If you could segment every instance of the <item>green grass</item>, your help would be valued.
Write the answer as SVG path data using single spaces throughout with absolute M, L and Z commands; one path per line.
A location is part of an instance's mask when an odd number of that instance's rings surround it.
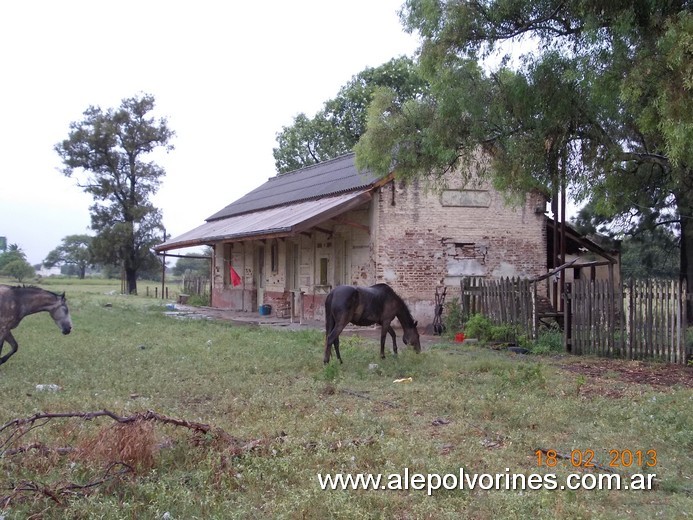
M 158 299 L 109 294 L 117 285 L 105 283 L 74 284 L 59 280 L 45 287 L 67 293 L 75 329 L 63 337 L 45 312 L 27 317 L 14 332 L 21 349 L 0 370 L 0 423 L 42 412 L 94 411 L 106 408 L 124 416 L 149 410 L 168 416 L 213 425 L 238 439 L 233 446 L 173 425 L 154 424 L 155 457 L 153 467 L 140 467 L 137 473 L 58 498 L 60 505 L 40 491 L 17 493 L 3 512 L 6 518 L 161 518 L 167 511 L 171 518 L 489 518 L 673 518 L 693 509 L 693 437 L 693 390 L 677 388 L 661 390 L 630 384 L 619 399 L 579 391 L 594 383 L 588 378 L 562 370 L 554 358 L 524 357 L 445 342 L 417 356 L 409 349 L 381 361 L 376 343 L 357 337 L 342 337 L 343 365 L 322 366 L 323 332 L 315 330 L 290 331 L 201 320 L 178 320 L 164 315 L 165 305 Z M 321 491 L 316 477 L 319 472 L 420 473 L 458 473 L 461 466 L 469 473 L 555 473 L 561 477 L 576 471 L 564 459 L 554 468 L 538 468 L 535 450 L 540 447 L 570 454 L 571 450 L 594 450 L 597 463 L 608 465 L 610 449 L 657 450 L 657 489 L 653 491 L 440 491 L 428 497 L 425 491 Z M 101 478 L 109 460 L 82 454 L 46 455 L 33 451 L 0 458 L 0 499 L 25 480 L 55 491 L 68 483 L 89 483 Z M 91 420 L 55 419 L 28 433 L 10 447 L 39 442 L 51 447 L 83 446 L 114 427 L 108 417 Z M 36 391 L 37 384 L 58 384 L 62 389 L 55 393 Z M 643 471 L 633 467 L 622 470 L 627 475 Z M 411 383 L 392 382 L 410 376 Z M 601 385 L 624 384 L 607 379 Z

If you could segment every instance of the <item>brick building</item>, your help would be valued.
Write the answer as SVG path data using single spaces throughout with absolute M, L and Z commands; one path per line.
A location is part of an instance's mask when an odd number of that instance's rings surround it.
M 429 189 L 420 182 L 402 183 L 391 174 L 383 178 L 355 170 L 353 153 L 274 178 L 211 216 L 201 226 L 157 246 L 157 252 L 203 245 L 213 246 L 212 275 L 212 306 L 256 312 L 261 304 L 271 305 L 274 313 L 314 319 L 324 319 L 324 299 L 331 289 L 339 284 L 368 285 L 380 282 L 388 283 L 408 304 L 415 318 L 422 324 L 429 324 L 434 316 L 436 286 L 448 286 L 448 300 L 458 294 L 462 276 L 498 277 L 505 276 L 533 277 L 547 273 L 547 242 L 546 196 L 538 192 L 527 194 L 524 201 L 508 206 L 502 194 L 479 183 L 470 188 L 450 174 L 443 188 Z

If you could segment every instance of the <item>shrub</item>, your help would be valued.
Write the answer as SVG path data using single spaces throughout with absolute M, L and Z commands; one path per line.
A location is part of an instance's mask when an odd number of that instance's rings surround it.
M 558 326 L 552 326 L 552 327 L 539 333 L 537 340 L 532 343 L 529 347 L 532 353 L 539 354 L 558 353 L 564 351 L 563 337 L 563 333 Z
M 189 296 L 188 300 L 188 304 L 192 306 L 210 306 L 210 298 L 209 294 L 202 294 L 196 295 L 194 294 Z
M 443 320 L 446 331 L 452 335 L 462 330 L 464 326 L 464 316 L 463 316 L 459 298 L 455 297 L 449 302 L 445 304 L 445 308 Z
M 477 338 L 480 340 L 486 340 L 490 339 L 493 324 L 489 318 L 480 314 L 473 314 L 467 321 L 464 327 L 466 337 Z

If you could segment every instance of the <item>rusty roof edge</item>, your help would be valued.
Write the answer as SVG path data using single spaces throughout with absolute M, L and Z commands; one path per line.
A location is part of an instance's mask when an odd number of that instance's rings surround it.
M 153 247 L 154 251 L 158 253 L 171 250 L 207 245 L 223 240 L 246 239 L 254 237 L 262 238 L 286 236 L 300 232 L 360 205 L 372 199 L 372 192 L 376 187 L 367 190 L 363 190 L 353 198 L 323 212 L 291 226 L 279 228 L 269 228 L 264 230 L 226 235 L 222 234 L 168 243 L 163 243 Z M 306 202 L 330 197 L 317 197 L 319 198 L 305 200 L 299 202 Z M 282 205 L 288 207 L 298 203 L 298 202 Z M 233 218 L 241 215 L 233 215 L 225 218 Z M 225 220 L 220 218 L 213 221 Z M 264 208 L 262 211 L 272 208 Z M 250 213 L 259 213 L 255 211 Z
M 215 242 L 236 239 L 245 239 L 253 237 L 260 237 L 267 238 L 267 236 L 272 236 L 277 237 L 291 235 L 294 226 L 282 228 L 270 228 L 257 232 L 236 233 L 231 235 L 225 235 L 207 236 L 203 238 L 186 240 L 178 242 L 173 242 L 169 244 L 165 243 L 152 247 L 156 253 L 177 249 L 181 249 L 206 245 L 210 246 Z

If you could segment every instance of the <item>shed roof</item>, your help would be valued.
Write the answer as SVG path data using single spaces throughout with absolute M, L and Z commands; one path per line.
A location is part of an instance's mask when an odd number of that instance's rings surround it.
M 354 163 L 354 153 L 343 156 L 270 178 L 267 182 L 238 199 L 206 219 L 210 221 L 301 201 L 310 200 L 371 187 L 379 178 L 369 171 L 358 172 Z
M 370 190 L 385 181 L 368 171 L 359 172 L 354 163 L 354 153 L 343 156 L 298 170 L 271 178 L 262 185 L 207 218 L 205 223 L 185 233 L 154 247 L 157 252 L 209 244 L 222 240 L 235 240 L 253 237 L 262 238 L 284 236 L 298 233 L 371 200 Z
M 311 201 L 305 201 L 285 206 L 281 206 L 209 221 L 181 235 L 171 239 L 155 247 L 159 252 L 168 250 L 209 244 L 221 240 L 238 240 L 251 237 L 268 238 L 286 236 L 305 231 L 348 210 L 353 209 L 371 200 L 370 191 L 358 191 Z

